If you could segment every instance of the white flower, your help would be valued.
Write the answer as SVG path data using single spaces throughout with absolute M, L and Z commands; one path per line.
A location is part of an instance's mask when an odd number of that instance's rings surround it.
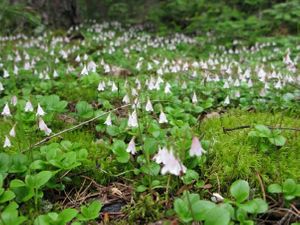
M 170 91 L 171 85 L 168 83 L 167 82 L 164 90 L 164 91 L 166 94 L 171 93 L 171 89 Z
M 4 90 L 3 84 L 0 82 L 0 92 Z
M 225 106 L 226 105 L 229 105 L 230 103 L 230 99 L 228 95 L 224 101 Z
M 130 116 L 129 114 L 128 125 L 130 127 L 138 127 L 138 123 L 136 110 L 134 110 Z
M 59 77 L 58 72 L 55 70 L 54 69 L 53 76 L 55 78 Z
M 148 98 L 145 109 L 147 112 L 152 112 L 153 111 L 153 107 L 151 102 L 149 98 Z
M 127 149 L 125 150 L 133 155 L 137 154 L 136 153 L 135 143 L 134 139 L 136 138 L 133 137 L 129 143 Z
M 9 138 L 6 136 L 5 135 L 5 139 L 4 143 L 3 148 L 7 148 L 11 147 L 11 143 Z
M 11 99 L 11 104 L 14 106 L 16 106 L 18 101 L 17 97 L 15 96 L 14 95 Z
M 216 203 L 223 202 L 224 198 L 218 193 L 213 193 L 213 196 L 211 198 L 212 201 Z
M 100 91 L 104 91 L 105 89 L 105 82 L 99 82 L 99 84 L 97 90 Z
M 205 150 L 203 149 L 201 144 L 198 138 L 197 137 L 193 137 L 191 147 L 189 152 L 191 157 L 194 156 L 201 156 L 204 152 L 205 154 Z
M 43 130 L 48 137 L 51 133 L 53 131 L 49 128 L 47 126 L 41 117 L 39 119 L 39 128 L 42 132 Z
M 131 103 L 130 102 L 129 96 L 127 94 L 123 97 L 122 102 L 123 102 L 127 104 Z
M 168 159 L 169 153 L 166 147 L 164 147 L 161 149 L 160 147 L 158 152 L 153 158 L 153 159 L 156 163 L 160 164 L 161 163 L 165 164 Z
M 39 103 L 38 106 L 36 116 L 44 116 L 46 114 L 40 105 Z
M 229 84 L 228 81 L 225 81 L 223 88 L 225 89 L 229 88 Z
M 24 107 L 25 112 L 33 112 L 33 110 L 34 110 L 31 102 L 29 101 L 27 101 L 25 105 L 25 109 Z
M 107 117 L 105 122 L 104 123 L 105 125 L 110 126 L 112 125 L 111 116 L 111 115 L 110 113 Z
M 165 114 L 161 109 L 161 112 L 159 116 L 159 123 L 168 123 L 168 122 L 167 118 Z
M 114 82 L 112 84 L 112 90 L 111 88 L 112 92 L 114 92 L 118 91 L 118 88 Z
M 186 168 L 174 155 L 171 148 L 171 151 L 168 151 L 164 146 L 164 148 L 159 150 L 159 152 L 155 155 L 153 159 L 157 162 L 155 163 L 162 163 L 163 165 L 162 169 L 161 170 L 161 174 L 163 175 L 167 173 L 169 173 L 178 176 L 186 172 Z
M 16 124 L 15 124 L 10 131 L 9 134 L 11 137 L 15 137 L 16 135 L 15 128 Z
M 7 70 L 4 70 L 3 72 L 3 76 L 4 78 L 8 78 L 10 76 Z
M 8 104 L 6 103 L 1 114 L 1 115 L 9 117 L 11 116 L 11 114 Z
M 90 61 L 87 66 L 88 71 L 95 72 L 96 72 L 96 68 L 97 66 L 94 61 Z
M 192 98 L 192 103 L 197 103 L 198 102 L 197 97 L 195 92 L 194 91 Z
M 18 67 L 15 65 L 14 66 L 14 74 L 17 75 L 18 75 L 19 71 Z
M 83 76 L 88 75 L 88 71 L 86 67 L 87 66 L 84 66 L 81 72 L 82 77 Z

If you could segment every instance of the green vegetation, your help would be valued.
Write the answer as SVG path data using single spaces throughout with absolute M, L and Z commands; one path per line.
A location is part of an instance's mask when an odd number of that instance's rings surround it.
M 119 15 L 121 22 L 100 22 L 88 20 L 77 25 L 59 30 L 54 27 L 58 22 L 48 17 L 47 28 L 44 24 L 43 5 L 38 9 L 21 1 L 14 5 L 0 0 L 0 20 L 3 24 L 0 41 L 0 225 L 29 224 L 39 225 L 122 224 L 167 224 L 244 225 L 269 223 L 296 224 L 299 219 L 300 175 L 300 87 L 299 64 L 300 60 L 299 1 L 275 2 L 263 0 L 255 1 L 149 1 L 148 5 L 139 1 L 104 1 L 98 4 L 91 0 L 89 5 L 82 1 L 71 1 L 74 7 L 81 6 L 80 13 L 83 19 L 110 19 Z M 93 13 L 97 8 L 107 12 L 100 15 Z M 47 12 L 55 6 L 48 3 Z M 23 9 L 29 10 L 20 16 Z

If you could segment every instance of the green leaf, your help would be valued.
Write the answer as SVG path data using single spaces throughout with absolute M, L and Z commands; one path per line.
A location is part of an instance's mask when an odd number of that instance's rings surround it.
M 160 166 L 156 163 L 155 162 L 152 162 L 148 163 L 142 166 L 141 169 L 142 172 L 148 175 L 154 176 L 158 175 L 160 170 Z
M 296 180 L 291 179 L 287 179 L 283 184 L 283 193 L 286 195 L 291 195 L 293 196 L 297 189 L 297 185 L 295 181 Z
M 231 195 L 240 203 L 244 201 L 249 197 L 249 193 L 250 189 L 248 182 L 243 180 L 237 180 L 231 185 L 230 190 Z
M 136 189 L 137 192 L 143 192 L 147 190 L 147 187 L 143 185 L 139 185 Z
M 51 178 L 53 175 L 54 174 L 50 171 L 42 171 L 35 175 L 27 175 L 25 179 L 25 182 L 29 187 L 38 189 L 42 186 L 46 184 Z
M 101 210 L 102 206 L 101 202 L 97 201 L 95 201 L 90 204 L 91 205 L 86 206 L 82 206 L 81 209 L 81 214 L 80 214 L 76 217 L 81 221 L 86 221 L 98 218 L 100 210 Z
M 10 165 L 10 156 L 8 154 L 4 153 L 0 153 L 0 174 L 6 173 L 9 169 Z
M 111 136 L 113 137 L 119 135 L 120 134 L 119 129 L 119 127 L 112 125 L 111 126 L 107 126 L 106 129 L 107 133 Z
M 268 205 L 263 199 L 257 198 L 252 200 L 246 202 L 246 203 L 240 205 L 239 207 L 246 211 L 246 212 L 254 214 L 257 214 L 266 212 L 268 209 Z
M 3 211 L 0 215 L 1 219 L 0 221 L 0 225 L 19 225 L 23 223 L 27 220 L 26 217 L 18 215 L 18 207 L 17 203 L 13 202 L 11 202 Z
M 123 141 L 119 140 L 118 140 L 114 142 L 112 149 L 113 153 L 117 156 L 117 161 L 121 163 L 126 163 L 128 162 L 130 158 L 130 154 L 126 151 L 127 146 L 126 145 Z
M 277 146 L 283 146 L 286 142 L 286 138 L 281 135 L 276 135 L 278 136 L 270 137 L 267 139 L 273 144 Z
M 208 211 L 213 208 L 217 205 L 209 201 L 201 200 L 198 194 L 191 194 L 185 191 L 182 198 L 177 198 L 174 202 L 174 209 L 177 214 L 182 221 L 186 223 L 191 222 L 194 218 L 196 221 L 200 221 L 206 218 Z
M 186 223 L 191 222 L 193 220 L 192 215 L 189 209 L 188 204 L 181 199 L 176 199 L 174 202 L 174 209 L 177 214 L 182 221 Z
M 76 109 L 79 116 L 80 117 L 84 119 L 88 119 L 92 117 L 93 117 L 94 114 L 92 106 L 85 101 L 81 101 L 76 104 Z
M 283 191 L 281 185 L 277 184 L 272 184 L 268 186 L 268 192 L 273 193 L 282 193 Z
M 60 213 L 59 214 L 59 219 L 62 225 L 67 223 L 71 221 L 74 217 L 75 218 L 78 213 L 76 209 L 67 208 L 69 209 L 65 209 Z
M 194 181 L 198 180 L 199 179 L 199 175 L 196 171 L 188 169 L 187 170 L 184 176 L 182 177 L 184 184 L 190 184 Z
M 144 142 L 144 151 L 149 155 L 150 155 L 156 152 L 158 148 L 158 144 L 156 140 L 153 138 L 146 138 Z
M 205 222 L 204 225 L 228 225 L 230 221 L 230 213 L 224 208 L 222 208 L 217 206 L 211 209 L 210 209 L 205 218 Z
M 271 131 L 267 126 L 263 125 L 255 125 L 255 130 L 256 130 L 259 137 L 270 137 L 271 135 Z
M 7 191 L 6 191 L 0 195 L 0 203 L 3 203 L 11 200 L 15 198 L 15 196 L 14 192 L 13 192 L 9 190 Z

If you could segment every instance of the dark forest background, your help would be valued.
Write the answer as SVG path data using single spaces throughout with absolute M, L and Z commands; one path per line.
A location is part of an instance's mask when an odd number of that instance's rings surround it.
M 251 38 L 264 35 L 276 35 L 299 34 L 300 26 L 300 0 L 283 1 L 279 0 L 173 0 L 121 0 L 117 1 L 113 0 L 0 0 L 0 11 L 1 33 L 10 33 L 23 31 L 28 32 L 42 33 L 47 27 L 56 28 L 67 28 L 90 20 L 103 21 L 118 21 L 128 25 L 137 24 L 150 24 L 155 31 L 164 33 L 178 31 L 194 34 L 205 32 L 209 32 L 226 37 L 237 38 Z

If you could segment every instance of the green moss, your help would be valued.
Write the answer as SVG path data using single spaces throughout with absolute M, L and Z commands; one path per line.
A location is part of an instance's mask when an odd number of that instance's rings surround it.
M 280 113 L 276 114 L 247 112 L 238 110 L 232 110 L 222 115 L 220 118 L 214 118 L 205 120 L 201 125 L 201 131 L 205 134 L 204 138 L 213 141 L 213 146 L 208 154 L 207 169 L 204 174 L 209 178 L 212 183 L 216 184 L 218 178 L 222 186 L 226 187 L 236 179 L 246 179 L 253 185 L 258 187 L 258 179 L 256 173 L 260 175 L 264 183 L 268 184 L 272 182 L 280 182 L 287 178 L 299 179 L 300 163 L 299 165 L 300 155 L 300 133 L 293 131 L 283 131 L 282 135 L 287 138 L 286 144 L 281 148 L 271 148 L 265 153 L 260 150 L 257 145 L 248 135 L 250 129 L 242 129 L 224 133 L 222 127 L 230 128 L 245 125 L 250 125 L 261 124 L 273 126 L 279 126 L 280 124 L 284 127 L 300 127 L 300 123 L 299 119 L 285 116 Z

